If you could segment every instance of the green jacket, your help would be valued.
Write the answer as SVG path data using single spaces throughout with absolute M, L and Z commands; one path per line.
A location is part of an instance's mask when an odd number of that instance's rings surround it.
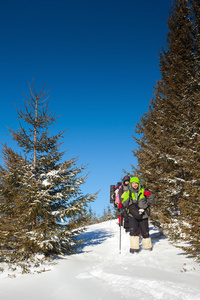
M 142 216 L 143 220 L 144 218 L 148 218 L 149 214 L 149 206 L 155 202 L 155 199 L 153 195 L 147 196 L 144 195 L 145 190 L 142 188 L 141 188 L 138 177 L 132 177 L 130 181 L 129 188 L 129 189 L 124 195 L 123 202 L 122 200 L 123 208 L 124 206 L 127 210 L 127 212 L 131 217 L 131 215 L 129 212 L 129 207 L 131 204 L 135 204 L 135 209 L 140 210 L 138 209 L 143 209 L 145 210 Z M 131 184 L 133 182 L 137 182 L 139 186 L 137 191 L 134 190 Z

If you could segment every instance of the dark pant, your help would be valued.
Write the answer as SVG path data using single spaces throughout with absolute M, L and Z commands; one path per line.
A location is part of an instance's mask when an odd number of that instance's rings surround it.
M 122 214 L 122 216 L 124 220 L 124 228 L 129 228 L 129 224 L 128 221 L 129 223 L 128 219 L 128 215 L 125 209 Z
M 149 236 L 149 231 L 148 218 L 142 219 L 143 220 L 138 220 L 133 217 L 129 216 L 129 222 L 130 236 L 139 236 L 140 232 L 143 238 L 148 238 Z

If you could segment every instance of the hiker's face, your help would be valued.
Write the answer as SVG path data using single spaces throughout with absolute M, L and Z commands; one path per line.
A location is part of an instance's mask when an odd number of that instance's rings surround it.
M 138 187 L 139 186 L 138 183 L 134 182 L 131 183 L 131 184 L 134 190 L 135 188 L 135 191 Z
M 125 185 L 128 185 L 129 183 L 128 179 L 126 182 L 125 180 Z

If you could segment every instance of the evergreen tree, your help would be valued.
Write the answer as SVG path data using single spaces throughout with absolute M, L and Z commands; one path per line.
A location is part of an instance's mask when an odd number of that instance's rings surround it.
M 1 249 L 7 257 L 9 253 L 11 257 L 15 256 L 15 253 L 18 252 L 18 254 L 23 251 L 23 238 L 26 234 L 28 230 L 27 226 L 25 224 L 29 223 L 28 208 L 28 204 L 25 200 L 24 194 L 24 190 L 21 184 L 23 180 L 22 179 L 26 170 L 26 162 L 21 156 L 17 154 L 11 149 L 4 145 L 3 151 L 5 164 L 5 170 L 2 166 L 0 169 L 0 198 L 1 234 Z
M 168 50 L 163 50 L 160 54 L 160 62 L 161 80 L 157 82 L 155 89 L 155 95 L 152 99 L 148 112 L 142 117 L 135 130 L 142 137 L 134 137 L 139 146 L 133 153 L 138 159 L 138 175 L 142 175 L 149 183 L 157 199 L 153 212 L 154 218 L 160 221 L 163 226 L 167 226 L 169 236 L 176 239 L 181 238 L 190 243 L 191 247 L 183 248 L 198 257 L 200 248 L 199 239 L 200 184 L 199 163 L 200 159 L 199 155 L 200 101 L 199 72 L 200 53 L 199 49 L 200 7 L 199 1 L 176 0 L 172 8 L 168 22 L 169 32 L 167 36 L 167 42 Z
M 81 192 L 81 185 L 84 184 L 87 175 L 80 175 L 86 168 L 86 166 L 76 167 L 77 159 L 73 158 L 67 161 L 61 162 L 64 152 L 59 151 L 59 141 L 63 136 L 63 131 L 56 135 L 49 135 L 49 127 L 55 123 L 56 117 L 50 113 L 48 107 L 47 94 L 43 88 L 41 92 L 37 94 L 32 81 L 32 87 L 29 83 L 30 95 L 25 102 L 25 111 L 18 110 L 19 119 L 23 120 L 28 127 L 22 127 L 21 122 L 19 131 L 10 130 L 13 138 L 26 154 L 29 159 L 25 159 L 5 147 L 3 151 L 4 153 L 5 167 L 1 167 L 1 188 L 0 192 L 1 202 L 1 210 L 0 215 L 4 230 L 4 236 L 7 236 L 7 240 L 1 242 L 1 248 L 4 252 L 12 254 L 8 250 L 6 241 L 10 238 L 9 235 L 14 236 L 17 244 L 12 247 L 14 255 L 18 259 L 22 259 L 22 252 L 24 259 L 32 253 L 41 252 L 46 255 L 72 252 L 77 242 L 76 238 L 78 233 L 80 232 L 77 228 L 81 225 L 87 212 L 88 203 L 95 200 L 96 196 L 88 194 L 84 195 Z M 17 221 L 19 230 L 15 225 Z M 17 235 L 20 239 L 16 239 Z
M 104 209 L 102 217 L 100 219 L 101 223 L 102 222 L 114 219 L 113 213 L 109 205 L 108 205 L 106 209 L 104 206 Z
M 88 216 L 87 220 L 88 220 L 86 224 L 89 225 L 95 224 L 99 222 L 98 218 L 97 218 L 95 210 L 94 212 L 90 206 L 88 212 L 87 216 Z

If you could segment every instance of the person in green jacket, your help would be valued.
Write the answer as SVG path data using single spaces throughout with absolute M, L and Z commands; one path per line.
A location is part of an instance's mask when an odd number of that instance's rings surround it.
M 130 252 L 132 253 L 139 252 L 140 248 L 139 247 L 139 236 L 141 232 L 142 238 L 143 249 L 152 250 L 152 246 L 151 239 L 149 235 L 149 226 L 148 222 L 149 210 L 149 206 L 155 202 L 155 198 L 149 191 L 142 188 L 139 181 L 139 177 L 133 177 L 130 179 L 129 190 L 125 194 L 122 203 L 121 207 L 127 209 L 128 216 L 129 220 L 130 238 Z

